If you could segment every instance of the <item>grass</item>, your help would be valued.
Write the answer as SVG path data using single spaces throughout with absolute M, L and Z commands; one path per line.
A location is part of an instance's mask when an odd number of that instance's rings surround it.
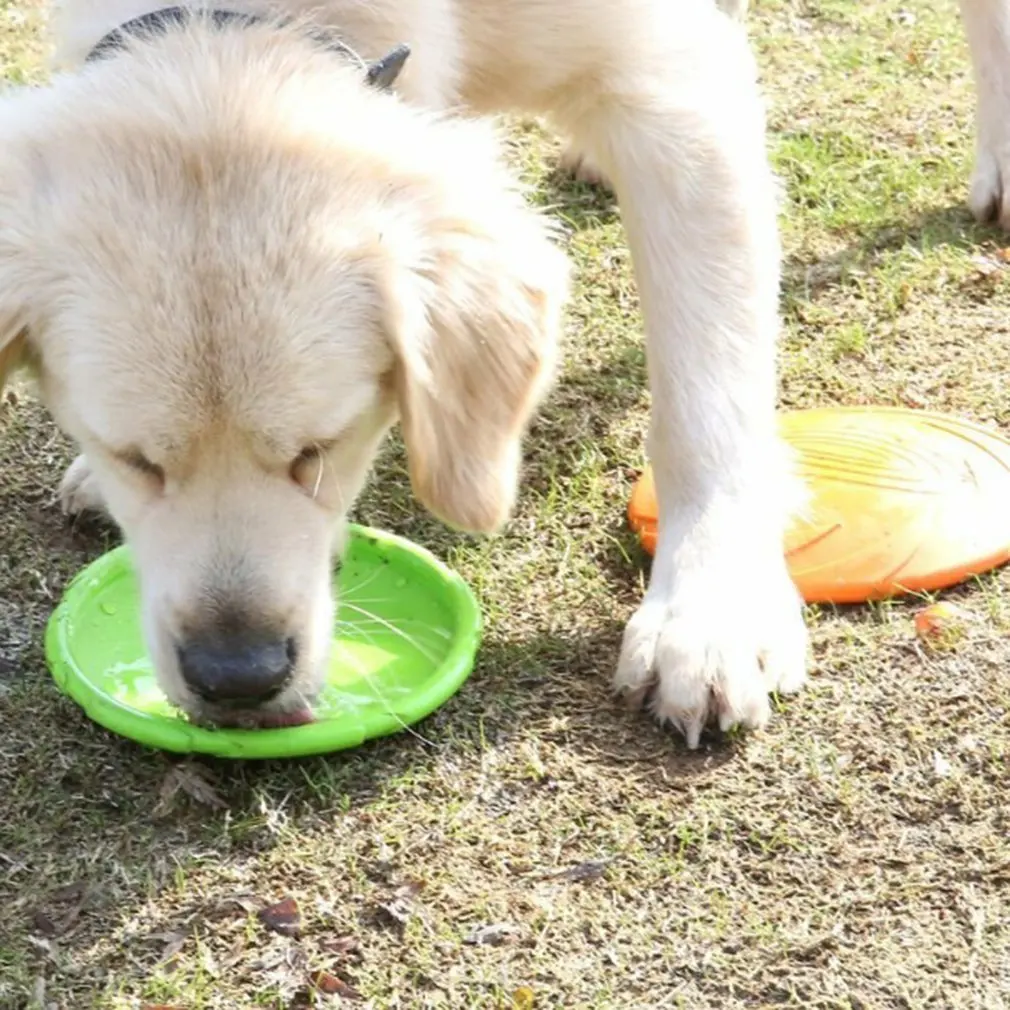
M 911 630 L 918 601 L 811 611 L 813 682 L 759 735 L 710 740 L 698 754 L 612 703 L 606 687 L 623 624 L 641 593 L 645 566 L 624 524 L 624 507 L 642 452 L 647 401 L 637 305 L 616 211 L 607 197 L 555 175 L 556 145 L 533 128 L 515 128 L 515 159 L 567 225 L 578 274 L 565 375 L 530 437 L 527 479 L 516 518 L 501 536 L 479 542 L 450 534 L 412 504 L 398 447 L 387 453 L 357 515 L 428 544 L 462 572 L 480 594 L 489 629 L 476 674 L 458 696 L 420 728 L 429 743 L 407 734 L 334 757 L 266 764 L 178 763 L 96 729 L 52 687 L 40 651 L 45 619 L 70 575 L 109 544 L 100 533 L 65 528 L 52 497 L 68 448 L 29 395 L 5 406 L 0 425 L 0 1009 L 308 1007 L 308 973 L 338 973 L 377 1009 L 529 1007 L 575 1010 L 686 1008 L 1000 1008 L 1010 1003 L 1010 824 L 1010 575 L 996 572 L 948 595 L 977 618 L 965 639 L 946 652 L 924 653 Z M 781 404 L 904 403 L 952 411 L 1010 431 L 1010 294 L 1000 234 L 975 228 L 963 206 L 970 166 L 973 101 L 969 67 L 953 0 L 758 0 L 750 22 L 771 104 L 772 155 L 786 187 Z M 0 1 L 0 60 L 12 82 L 39 80 L 38 4 Z M 301 905 L 303 935 L 295 940 L 265 930 L 256 912 L 290 894 Z M 465 943 L 475 929 L 500 923 L 513 930 L 499 946 Z M 342 996 L 318 996 L 317 1005 L 344 1005 Z M 188 784 L 168 797 L 166 777 Z

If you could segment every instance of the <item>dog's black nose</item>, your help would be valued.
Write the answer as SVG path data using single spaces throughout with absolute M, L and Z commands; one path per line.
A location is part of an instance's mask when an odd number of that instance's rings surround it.
M 189 687 L 204 700 L 236 707 L 255 707 L 278 695 L 291 677 L 296 657 L 296 647 L 293 639 L 281 640 L 253 641 L 237 637 L 210 641 L 193 640 L 178 648 L 178 655 L 182 675 Z

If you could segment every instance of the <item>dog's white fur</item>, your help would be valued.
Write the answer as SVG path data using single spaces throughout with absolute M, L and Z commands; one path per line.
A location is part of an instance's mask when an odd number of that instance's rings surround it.
M 177 640 L 223 603 L 300 639 L 296 682 L 274 707 L 292 707 L 318 683 L 330 619 L 328 564 L 345 513 L 389 424 L 401 418 L 417 496 L 445 520 L 468 529 L 493 530 L 512 507 L 522 430 L 550 378 L 566 274 L 545 222 L 518 197 L 486 128 L 437 114 L 461 106 L 477 113 L 518 110 L 550 118 L 613 185 L 620 201 L 644 310 L 653 411 L 649 447 L 659 493 L 661 534 L 647 596 L 627 627 L 615 683 L 697 744 L 703 724 L 761 726 L 769 715 L 768 691 L 798 689 L 805 676 L 805 628 L 781 550 L 792 482 L 775 430 L 775 352 L 779 259 L 775 199 L 755 70 L 743 29 L 708 0 L 346 0 L 221 3 L 234 9 L 311 16 L 370 59 L 405 40 L 414 47 L 395 99 L 368 92 L 356 68 L 277 25 L 219 32 L 189 27 L 82 70 L 82 58 L 107 30 L 160 5 L 146 0 L 64 0 L 56 24 L 62 73 L 47 90 L 7 95 L 0 110 L 0 376 L 22 360 L 35 367 L 51 410 L 86 452 L 65 477 L 63 492 L 69 510 L 107 506 L 134 546 L 142 576 L 148 636 L 162 683 L 176 702 L 200 712 L 174 658 Z M 991 202 L 1007 160 L 1006 4 L 963 0 L 980 74 L 983 148 L 972 203 Z
M 995 222 L 1005 229 L 1010 229 L 1010 0 L 960 0 L 961 12 L 972 56 L 978 97 L 976 162 L 969 195 L 969 204 L 977 219 L 985 223 Z

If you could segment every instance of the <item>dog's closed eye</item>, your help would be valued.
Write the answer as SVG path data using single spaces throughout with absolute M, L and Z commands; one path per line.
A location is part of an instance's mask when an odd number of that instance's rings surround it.
M 322 479 L 325 455 L 332 446 L 333 442 L 325 443 L 316 442 L 304 447 L 292 461 L 289 468 L 290 478 L 314 498 L 317 496 Z

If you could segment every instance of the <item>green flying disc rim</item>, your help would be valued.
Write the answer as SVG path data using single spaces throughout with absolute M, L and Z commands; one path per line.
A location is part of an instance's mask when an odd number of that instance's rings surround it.
M 431 714 L 457 692 L 472 670 L 481 635 L 481 615 L 475 597 L 464 580 L 426 550 L 392 533 L 351 525 L 342 563 L 333 578 L 338 602 L 330 661 L 324 687 L 314 707 L 316 721 L 302 726 L 265 729 L 219 729 L 194 724 L 168 702 L 156 684 L 142 634 L 139 589 L 128 545 L 120 546 L 93 561 L 72 580 L 48 623 L 45 641 L 46 659 L 56 683 L 96 724 L 148 747 L 179 753 L 199 753 L 237 760 L 298 757 L 344 750 L 400 731 Z

